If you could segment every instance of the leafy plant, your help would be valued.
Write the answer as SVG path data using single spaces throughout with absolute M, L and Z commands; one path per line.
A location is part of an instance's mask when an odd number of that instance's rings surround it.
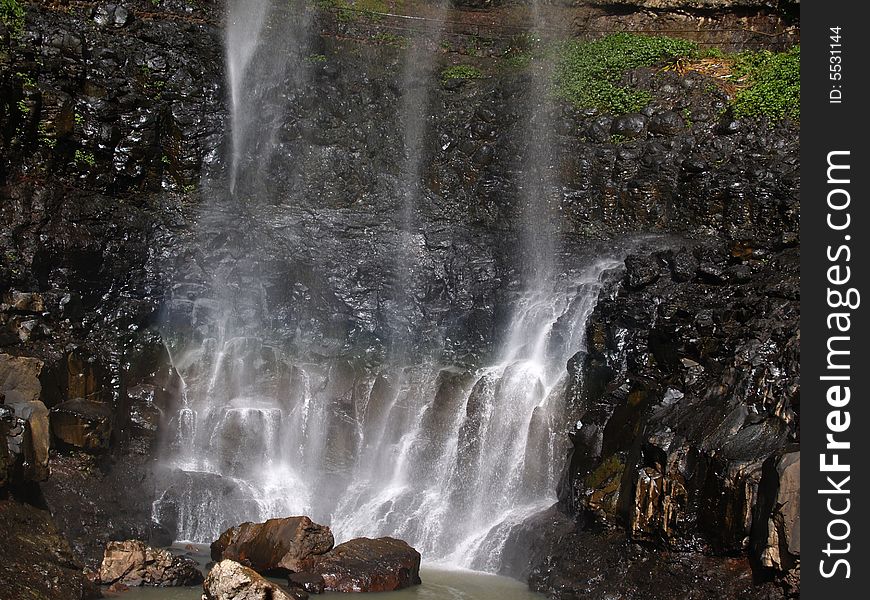
M 441 80 L 444 82 L 452 80 L 479 79 L 483 77 L 481 70 L 471 65 L 455 65 L 445 68 L 441 73 Z
M 19 34 L 22 30 L 24 25 L 25 15 L 24 10 L 20 2 L 16 0 L 0 0 L 0 21 L 14 34 Z
M 798 122 L 800 118 L 800 46 L 798 45 L 785 52 L 776 53 L 765 50 L 738 53 L 733 69 L 735 75 L 744 79 L 748 86 L 738 91 L 733 104 L 735 117 L 753 117 L 764 116 L 773 120 L 791 119 Z
M 74 158 L 77 163 L 84 164 L 90 167 L 94 167 L 96 164 L 96 160 L 95 156 L 92 152 L 83 150 L 77 149 L 74 154 Z
M 403 36 L 384 32 L 381 32 L 374 35 L 372 39 L 376 42 L 398 48 L 405 48 L 408 44 L 408 38 Z
M 691 41 L 663 36 L 650 36 L 627 33 L 617 33 L 600 39 L 588 42 L 571 41 L 563 44 L 557 51 L 557 60 L 555 74 L 555 95 L 581 108 L 596 108 L 602 111 L 618 114 L 640 110 L 652 99 L 647 92 L 620 86 L 618 82 L 629 69 L 650 66 L 663 61 L 693 56 L 698 52 L 697 45 Z

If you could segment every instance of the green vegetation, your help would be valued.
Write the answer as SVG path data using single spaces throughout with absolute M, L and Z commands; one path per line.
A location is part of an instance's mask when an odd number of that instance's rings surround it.
M 404 0 L 317 0 L 316 4 L 321 8 L 335 10 L 339 19 L 343 21 L 351 21 L 361 17 L 366 17 L 376 20 L 380 18 L 379 13 L 389 13 L 396 7 L 402 4 Z
M 96 164 L 96 160 L 95 156 L 92 152 L 83 150 L 77 149 L 74 154 L 74 158 L 77 163 L 86 165 L 93 168 Z
M 531 34 L 521 34 L 514 37 L 511 41 L 510 45 L 503 56 L 506 65 L 512 68 L 519 69 L 525 69 L 530 65 L 534 57 L 539 54 L 542 47 L 542 41 L 537 37 Z
M 621 476 L 625 468 L 623 461 L 619 456 L 614 454 L 603 460 L 599 466 L 586 477 L 585 485 L 590 488 L 595 489 L 599 488 Z
M 442 82 L 446 82 L 452 80 L 479 79 L 483 77 L 482 72 L 476 67 L 468 65 L 455 65 L 445 68 L 441 73 L 441 78 Z
M 408 39 L 404 36 L 383 32 L 375 34 L 372 38 L 374 41 L 381 44 L 392 46 L 398 48 L 405 48 L 408 44 Z
M 48 129 L 46 123 L 41 121 L 38 125 L 38 138 L 40 142 L 50 148 L 54 148 L 56 144 L 56 140 L 52 138 L 51 134 Z
M 557 52 L 557 59 L 555 79 L 555 94 L 581 108 L 596 108 L 602 111 L 617 114 L 640 110 L 652 99 L 647 92 L 620 86 L 618 82 L 625 72 L 634 68 L 650 66 L 663 61 L 695 56 L 698 51 L 697 45 L 691 41 L 661 36 L 649 36 L 627 33 L 618 33 L 590 42 L 568 42 L 562 45 Z
M 21 3 L 16 0 L 0 0 L 0 20 L 12 34 L 18 34 L 22 31 L 24 24 L 25 14 Z
M 785 52 L 775 53 L 765 50 L 754 52 L 742 52 L 737 55 L 733 68 L 734 74 L 744 79 L 748 85 L 737 92 L 733 103 L 735 117 L 755 117 L 764 116 L 773 120 L 788 118 L 798 122 L 800 117 L 800 45 Z
M 311 54 L 305 58 L 305 62 L 311 64 L 323 64 L 327 62 L 327 57 L 322 54 Z

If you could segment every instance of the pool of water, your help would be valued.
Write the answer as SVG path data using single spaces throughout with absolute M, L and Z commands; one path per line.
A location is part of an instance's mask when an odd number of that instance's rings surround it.
M 525 584 L 510 578 L 472 571 L 435 568 L 422 568 L 421 573 L 422 585 L 416 586 L 393 592 L 360 594 L 358 600 L 542 600 L 543 596 L 530 591 Z M 132 588 L 127 592 L 116 594 L 104 593 L 107 598 L 122 598 L 126 600 L 200 600 L 202 589 L 198 586 L 186 588 Z M 312 595 L 312 600 L 347 600 L 355 594 L 327 593 L 320 596 Z

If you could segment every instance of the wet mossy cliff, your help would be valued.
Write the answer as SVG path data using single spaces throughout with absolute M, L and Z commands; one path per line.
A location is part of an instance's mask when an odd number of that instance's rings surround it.
M 194 331 L 208 304 L 212 271 L 243 246 L 258 259 L 230 276 L 243 288 L 255 272 L 292 347 L 315 359 L 351 365 L 377 359 L 396 332 L 415 330 L 418 339 L 446 339 L 445 355 L 465 364 L 481 363 L 506 322 L 505 308 L 518 292 L 522 190 L 517 187 L 529 133 L 529 108 L 540 102 L 527 56 L 522 2 L 460 2 L 450 21 L 470 24 L 446 29 L 431 71 L 408 78 L 403 61 L 412 34 L 372 15 L 335 13 L 335 2 L 313 5 L 302 86 L 276 111 L 277 168 L 262 165 L 267 193 L 251 200 L 235 231 L 202 209 L 209 182 L 224 177 L 227 122 L 220 3 L 164 0 L 115 3 L 31 2 L 0 24 L 0 382 L 0 531 L 14 543 L 1 549 L 0 588 L 33 598 L 80 598 L 90 592 L 83 569 L 92 569 L 108 540 L 137 538 L 165 544 L 169 534 L 151 521 L 152 471 L 163 415 L 171 413 L 178 386 L 159 332 Z M 603 253 L 626 255 L 625 269 L 611 276 L 589 323 L 587 349 L 568 362 L 571 453 L 556 508 L 528 520 L 504 569 L 551 596 L 562 598 L 782 598 L 799 590 L 799 229 L 799 126 L 792 121 L 735 116 L 730 102 L 736 91 L 714 68 L 682 62 L 630 69 L 618 83 L 649 94 L 649 105 L 635 113 L 614 115 L 558 100 L 537 115 L 554 133 L 549 170 L 556 181 L 564 259 Z M 793 5 L 747 2 L 621 2 L 550 5 L 564 31 L 578 33 L 609 23 L 616 30 L 651 22 L 691 24 L 715 14 L 728 34 L 705 31 L 690 37 L 719 44 L 786 43 L 798 34 Z M 395 257 L 405 251 L 400 190 L 406 180 L 399 117 L 403 95 L 422 86 L 429 97 L 421 163 L 412 299 L 397 307 Z M 728 23 L 755 27 L 766 35 L 734 34 Z M 35 565 L 57 574 L 53 578 L 27 577 Z M 27 540 L 28 554 L 18 552 L 15 540 Z

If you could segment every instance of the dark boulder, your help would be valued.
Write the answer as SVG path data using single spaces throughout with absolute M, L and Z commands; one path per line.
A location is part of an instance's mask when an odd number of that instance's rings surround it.
M 211 546 L 211 558 L 216 561 L 228 559 L 236 561 L 261 573 L 297 572 L 307 570 L 302 567 L 307 559 L 321 555 L 331 550 L 334 544 L 334 539 L 329 527 L 313 523 L 306 515 L 279 519 L 271 519 L 263 523 L 255 523 L 247 522 L 227 530 Z
M 312 557 L 302 562 L 302 571 L 322 576 L 327 591 L 348 592 L 380 592 L 396 590 L 420 584 L 419 572 L 421 555 L 404 541 L 386 537 L 377 539 L 361 538 L 354 539 L 339 545 L 326 554 Z
M 639 113 L 630 113 L 617 117 L 613 122 L 611 128 L 611 134 L 622 136 L 628 138 L 640 138 L 645 136 L 647 131 L 647 125 L 648 121 L 647 117 Z

